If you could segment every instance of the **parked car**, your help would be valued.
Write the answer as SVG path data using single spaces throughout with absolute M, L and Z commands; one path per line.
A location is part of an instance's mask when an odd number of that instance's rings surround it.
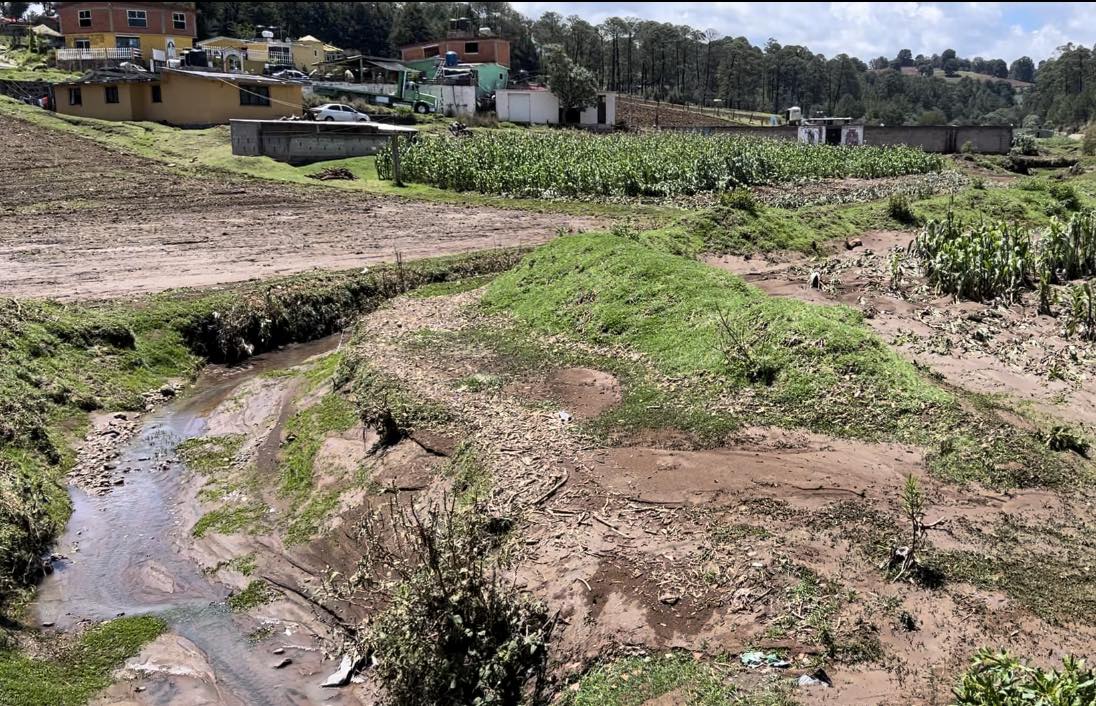
M 357 110 L 353 107 L 345 104 L 330 103 L 319 106 L 310 109 L 309 112 L 314 120 L 333 121 L 363 121 L 367 122 L 371 121 L 370 116 Z
M 284 80 L 299 81 L 309 81 L 310 79 L 308 75 L 298 70 L 292 69 L 286 69 L 273 74 L 273 77 Z

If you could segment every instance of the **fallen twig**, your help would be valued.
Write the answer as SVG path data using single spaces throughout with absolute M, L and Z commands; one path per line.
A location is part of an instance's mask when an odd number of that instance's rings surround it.
M 533 507 L 538 506 L 553 496 L 569 479 L 569 472 L 564 468 L 564 475 L 547 491 L 531 503 Z

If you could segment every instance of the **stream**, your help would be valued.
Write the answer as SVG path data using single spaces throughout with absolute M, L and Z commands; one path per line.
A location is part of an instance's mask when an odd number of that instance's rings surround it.
M 119 451 L 118 468 L 130 468 L 124 483 L 101 497 L 70 486 L 73 513 L 55 551 L 65 556 L 41 583 L 31 614 L 43 624 L 66 630 L 86 621 L 100 621 L 122 615 L 155 614 L 167 620 L 169 632 L 191 641 L 203 654 L 215 677 L 216 703 L 280 705 L 339 701 L 338 693 L 318 687 L 325 673 L 314 673 L 305 680 L 298 669 L 274 669 L 270 650 L 250 644 L 238 618 L 224 604 L 228 589 L 205 576 L 185 551 L 195 513 L 194 480 L 174 451 L 180 442 L 203 434 L 206 417 L 245 382 L 265 372 L 287 368 L 336 348 L 341 338 L 337 335 L 252 358 L 246 365 L 233 368 L 209 366 L 190 389 L 146 418 L 138 434 Z M 159 704 L 195 703 L 189 696 L 170 684 L 149 684 L 142 703 Z M 329 663 L 315 669 L 334 671 Z

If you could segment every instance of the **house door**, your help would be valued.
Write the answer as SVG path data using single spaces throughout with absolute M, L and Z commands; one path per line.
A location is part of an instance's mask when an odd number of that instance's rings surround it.
M 527 123 L 531 122 L 531 97 L 527 94 L 511 94 L 509 97 L 509 105 L 510 121 L 518 123 Z
M 607 118 L 606 98 L 603 94 L 598 96 L 597 113 L 597 124 L 602 125 L 606 124 Z

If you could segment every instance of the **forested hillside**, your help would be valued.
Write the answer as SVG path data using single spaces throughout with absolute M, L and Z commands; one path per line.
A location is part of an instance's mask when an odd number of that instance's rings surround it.
M 415 2 L 198 2 L 200 34 L 249 35 L 258 27 L 272 27 L 289 36 L 314 34 L 343 47 L 378 55 L 392 55 L 399 45 L 443 36 L 449 18 L 471 16 L 478 26 L 489 27 L 512 41 L 513 67 L 535 76 L 539 69 L 538 47 L 560 43 L 576 62 L 592 70 L 604 87 L 668 100 L 710 103 L 718 97 L 726 107 L 775 112 L 792 105 L 889 124 L 948 122 L 1039 125 L 1075 128 L 1096 117 L 1096 62 L 1090 47 L 1067 45 L 1054 57 L 1037 62 L 1025 55 L 1010 62 L 994 57 L 963 58 L 951 47 L 929 56 L 912 54 L 909 49 L 867 61 L 841 53 L 830 58 L 802 46 L 780 44 L 777 37 L 758 47 L 739 34 L 747 28 L 707 29 L 615 16 L 596 26 L 579 17 L 547 13 L 534 22 L 504 2 L 440 3 Z

